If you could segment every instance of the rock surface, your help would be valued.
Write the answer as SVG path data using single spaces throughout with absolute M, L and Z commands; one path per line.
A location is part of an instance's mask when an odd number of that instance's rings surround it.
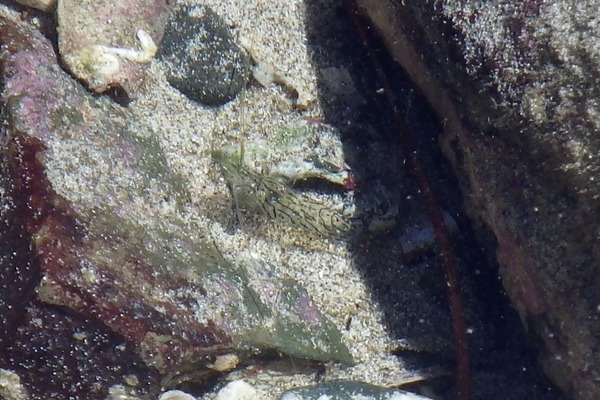
M 83 1 L 59 0 L 57 6 L 57 14 L 60 56 L 62 61 L 71 73 L 86 84 L 91 89 L 97 92 L 103 92 L 112 87 L 120 87 L 132 98 L 144 81 L 147 65 L 154 56 L 164 31 L 164 27 L 175 2 L 164 0 L 141 1 L 137 0 L 118 1 L 106 0 L 89 0 Z
M 2 39 L 3 123 L 0 139 L 2 222 L 0 233 L 0 314 L 7 316 L 0 321 L 0 364 L 13 369 L 37 399 L 52 396 L 103 396 L 111 385 L 126 382 L 128 390 L 137 395 L 157 394 L 159 387 L 169 387 L 184 380 L 196 380 L 224 369 L 218 361 L 229 354 L 236 354 L 243 360 L 265 349 L 303 358 L 351 363 L 351 357 L 334 325 L 319 313 L 308 294 L 292 280 L 273 280 L 271 265 L 255 257 L 240 267 L 225 259 L 213 243 L 187 223 L 179 212 L 187 203 L 189 195 L 182 178 L 172 172 L 151 125 L 135 130 L 134 115 L 105 97 L 94 97 L 60 68 L 50 42 L 38 32 L 11 15 L 0 15 L 0 35 Z
M 48 12 L 52 11 L 56 4 L 56 0 L 16 0 L 18 4 L 19 3 L 23 5 L 28 7 L 32 7 L 38 9 L 42 11 Z
M 13 372 L 8 370 L 0 369 L 0 397 L 6 400 L 27 400 L 29 396 L 26 390 L 21 383 L 18 375 Z
M 98 200 L 92 222 L 102 223 L 111 211 L 122 226 L 113 231 L 109 224 L 100 239 L 136 260 L 141 246 L 157 257 L 147 260 L 157 281 L 168 276 L 169 268 L 155 268 L 163 255 L 180 255 L 204 248 L 201 259 L 214 257 L 224 269 L 237 264 L 238 279 L 274 305 L 288 304 L 287 281 L 300 281 L 318 307 L 338 328 L 356 363 L 351 369 L 336 363 L 316 366 L 284 355 L 276 364 L 271 357 L 252 357 L 253 352 L 218 349 L 192 365 L 196 376 L 175 361 L 182 372 L 170 380 L 187 379 L 205 384 L 184 384 L 178 388 L 198 398 L 212 400 L 224 382 L 242 380 L 252 385 L 261 399 L 276 400 L 286 391 L 324 380 L 365 381 L 384 388 L 407 384 L 426 385 L 433 397 L 449 398 L 453 389 L 448 383 L 453 354 L 442 278 L 432 249 L 420 254 L 415 264 L 405 264 L 400 242 L 428 224 L 419 204 L 423 200 L 398 166 L 404 161 L 381 102 L 362 56 L 363 52 L 348 21 L 341 17 L 343 1 L 291 2 L 284 0 L 185 0 L 185 4 L 206 4 L 222 17 L 235 38 L 249 37 L 254 60 L 284 72 L 296 90 L 315 100 L 301 110 L 287 87 L 247 85 L 245 93 L 218 107 L 205 107 L 187 99 L 167 84 L 162 61 L 151 60 L 144 88 L 122 109 L 98 94 L 90 97 L 78 84 L 75 97 L 46 74 L 48 68 L 73 83 L 54 63 L 39 62 L 37 49 L 30 52 L 32 63 L 46 90 L 36 92 L 34 84 L 22 86 L 31 96 L 11 100 L 4 132 L 28 115 L 27 123 L 52 136 L 62 124 L 74 131 L 61 132 L 65 140 L 47 140 L 51 148 L 35 153 L 48 176 L 36 175 L 36 182 L 51 182 L 60 191 L 37 197 L 44 204 L 55 204 L 59 195 L 67 200 L 54 208 L 59 216 L 64 204 L 78 206 L 72 215 L 78 215 L 86 201 Z M 121 335 L 96 317 L 82 320 L 81 312 L 40 301 L 36 289 L 50 262 L 40 266 L 32 252 L 32 242 L 24 216 L 32 215 L 10 176 L 2 174 L 1 241 L 2 253 L 2 313 L 8 313 L 8 335 L 20 342 L 0 347 L 0 367 L 10 371 L 7 384 L 18 394 L 17 379 L 29 387 L 60 393 L 69 398 L 89 398 L 89 392 L 109 400 L 155 399 L 164 376 L 145 363 L 153 354 L 139 352 L 129 333 Z M 235 210 L 235 198 L 228 192 L 223 175 L 210 155 L 217 149 L 232 147 L 243 152 L 254 171 L 268 172 L 256 163 L 254 146 L 270 147 L 279 131 L 308 125 L 343 142 L 343 160 L 334 157 L 333 165 L 319 165 L 321 156 L 311 157 L 302 149 L 289 155 L 276 152 L 293 175 L 283 174 L 293 181 L 300 170 L 337 179 L 331 172 L 346 172 L 341 189 L 319 182 L 292 182 L 293 189 L 336 208 L 348 200 L 368 219 L 371 210 L 386 213 L 391 207 L 399 210 L 397 230 L 382 238 L 357 237 L 358 243 L 315 237 L 298 226 Z M 495 310 L 503 301 L 471 310 L 474 382 L 475 396 L 501 400 L 528 398 L 558 400 L 555 396 L 544 396 L 548 389 L 527 357 L 521 327 L 511 311 Z M 64 268 L 73 275 L 57 284 L 76 289 L 79 276 L 106 284 L 93 293 L 125 306 L 124 312 L 143 328 L 146 312 L 132 296 L 125 302 L 116 288 L 128 272 L 148 271 L 106 250 L 100 241 L 98 255 L 116 261 L 113 274 L 95 275 L 88 269 Z M 155 302 L 174 297 L 181 301 L 174 311 L 164 307 L 149 315 L 153 323 L 158 313 L 180 327 L 169 335 L 188 334 L 179 323 L 182 311 L 195 305 L 179 292 L 163 293 L 164 285 L 148 282 L 143 272 L 133 277 Z M 174 280 L 195 284 L 206 278 L 193 275 L 195 268 L 183 268 Z M 496 294 L 497 279 L 490 274 L 493 290 L 479 279 L 469 287 Z M 315 311 L 302 295 L 302 316 L 314 321 Z M 84 240 L 96 240 L 88 232 L 95 230 L 83 218 Z M 230 299 L 237 291 L 222 287 L 218 298 Z M 66 261 L 91 254 L 79 247 Z M 280 326 L 262 312 L 270 332 Z M 42 30 L 53 39 L 49 15 Z M 114 190 L 98 198 L 96 185 Z M 170 342 L 163 346 L 182 350 L 186 344 Z M 26 14 L 13 13 L 15 21 L 27 22 Z M 155 238 L 171 228 L 176 229 L 174 236 Z M 56 164 L 60 158 L 67 166 L 60 174 Z M 70 119 L 81 114 L 82 129 Z M 1 53 L 12 62 L 16 53 L 8 51 Z M 123 146 L 111 144 L 109 138 L 119 137 Z M 324 151 L 323 142 L 306 145 Z M 78 301 L 87 292 L 80 290 L 72 297 Z M 62 143 L 66 146 L 61 159 L 56 152 Z M 207 379 L 205 374 L 218 374 L 219 381 Z M 47 393 L 32 392 L 36 398 L 48 398 Z M 30 19 L 34 32 L 39 29 L 35 17 Z M 444 208 L 456 219 L 456 207 Z M 44 281 L 45 289 L 52 288 L 53 281 Z M 124 239 L 131 226 L 139 228 Z M 50 363 L 35 359 L 41 353 Z M 101 118 L 107 107 L 113 114 Z M 46 49 L 49 60 L 57 55 Z M 74 106 L 65 113 L 65 102 Z M 470 305 L 482 303 L 475 296 Z M 2 15 L 9 8 L 1 4 Z M 158 320 L 156 330 L 165 327 Z
M 452 0 L 409 3 L 387 0 L 359 0 L 360 5 L 382 36 L 391 54 L 406 70 L 445 122 L 443 146 L 459 177 L 468 212 L 484 238 L 490 230 L 496 239 L 487 246 L 497 248 L 497 257 L 504 286 L 539 349 L 538 357 L 547 375 L 573 399 L 588 400 L 600 398 L 600 186 L 598 182 L 600 139 L 600 94 L 598 80 L 600 69 L 600 31 L 599 2 L 594 0 L 579 2 L 502 1 L 491 3 Z
M 296 388 L 285 393 L 279 400 L 321 400 L 325 399 L 330 400 L 427 400 L 431 398 L 400 390 L 382 388 L 362 382 L 350 381 L 335 381 L 320 384 L 310 387 Z

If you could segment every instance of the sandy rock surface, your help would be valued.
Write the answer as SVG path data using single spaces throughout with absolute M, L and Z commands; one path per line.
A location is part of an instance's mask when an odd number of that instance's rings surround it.
M 443 275 L 438 267 L 434 245 L 420 233 L 431 231 L 419 194 L 404 167 L 401 149 L 361 46 L 340 1 L 202 1 L 219 16 L 269 79 L 252 79 L 239 96 L 219 108 L 199 105 L 169 85 L 165 67 L 139 39 L 136 30 L 151 31 L 152 23 L 163 24 L 163 13 L 148 26 L 132 17 L 126 41 L 88 42 L 127 50 L 126 57 L 143 61 L 144 83 L 134 78 L 135 94 L 125 101 L 117 94 L 97 95 L 57 62 L 60 43 L 49 43 L 57 36 L 42 37 L 38 27 L 56 24 L 51 15 L 41 24 L 2 5 L 4 58 L 5 69 L 3 144 L 2 198 L 0 241 L 0 308 L 8 317 L 2 322 L 1 365 L 12 388 L 29 390 L 32 398 L 59 396 L 110 398 L 156 398 L 159 392 L 177 388 L 204 399 L 211 399 L 230 381 L 244 380 L 261 399 L 276 399 L 290 389 L 341 379 L 388 387 L 425 380 L 420 389 L 432 395 L 451 396 L 454 359 Z M 539 377 L 526 354 L 525 335 L 502 299 L 494 274 L 481 267 L 486 256 L 461 256 L 461 272 L 470 276 L 464 286 L 472 343 L 475 393 L 488 399 L 521 399 L 534 392 L 541 400 L 559 398 Z M 308 153 L 269 154 L 269 162 L 281 162 L 287 175 L 285 199 L 301 194 L 305 206 L 292 218 L 256 213 L 239 200 L 213 157 L 216 149 L 239 147 L 239 155 L 259 154 L 254 149 L 280 149 L 271 142 L 285 132 L 307 131 L 322 133 Z M 352 215 L 376 221 L 378 236 L 360 231 L 342 237 L 324 237 L 300 225 L 322 226 L 314 212 L 325 209 L 329 217 L 352 205 Z M 275 332 L 290 333 L 290 329 L 268 331 L 280 322 L 274 315 L 287 321 L 304 323 L 310 333 L 327 324 L 331 342 L 309 335 L 299 335 L 291 348 Z M 446 213 L 463 227 L 457 190 L 441 166 Z M 305 362 L 293 357 L 300 348 L 324 349 L 323 343 L 333 343 L 325 356 L 300 355 L 308 359 L 348 361 L 347 348 L 355 364 Z M 109 2 L 102 15 L 84 12 L 81 18 L 104 21 L 100 28 L 112 32 L 109 13 L 131 3 Z M 240 159 L 258 180 L 278 169 L 260 160 Z M 257 190 L 252 194 L 262 205 L 281 203 L 280 199 Z M 408 82 L 398 81 L 407 104 L 415 104 Z M 194 270 L 201 264 L 214 276 L 209 283 Z M 240 326 L 250 329 L 247 340 L 237 341 L 234 334 Z M 232 315 L 242 310 L 244 323 L 229 324 Z M 256 309 L 257 330 L 253 332 L 248 310 Z M 438 126 L 420 121 L 422 132 L 437 131 Z M 335 154 L 330 163 L 311 154 Z M 294 182 L 293 176 L 308 176 L 319 170 L 310 180 Z M 332 172 L 344 177 L 332 186 Z M 417 254 L 406 254 L 406 248 L 418 248 Z

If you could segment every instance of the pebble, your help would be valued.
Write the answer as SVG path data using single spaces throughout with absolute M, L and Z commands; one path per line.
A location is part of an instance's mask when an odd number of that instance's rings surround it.
M 292 389 L 281 396 L 279 400 L 352 400 L 356 399 L 365 400 L 431 400 L 430 398 L 396 389 L 388 389 L 362 382 L 352 381 L 335 381 L 323 383 L 318 385 Z
M 56 2 L 56 0 L 16 0 L 16 2 L 28 7 L 36 8 L 37 9 L 46 12 L 50 12 L 54 9 Z
M 12 371 L 0 368 L 0 399 L 13 400 L 28 400 L 29 396 L 26 389 L 21 382 L 20 378 L 17 374 Z
M 213 400 L 261 400 L 256 391 L 251 385 L 242 380 L 237 380 L 229 383 L 218 392 L 216 398 Z
M 170 85 L 177 89 L 190 99 L 206 105 L 220 105 L 232 99 L 240 92 L 247 80 L 249 67 L 248 56 L 236 43 L 223 19 L 208 7 L 200 5 L 194 6 L 183 5 L 177 7 L 167 26 L 159 52 L 159 59 L 163 62 L 167 79 Z
M 161 395 L 158 399 L 159 400 L 195 400 L 197 399 L 193 396 L 189 394 L 179 390 L 169 390 Z

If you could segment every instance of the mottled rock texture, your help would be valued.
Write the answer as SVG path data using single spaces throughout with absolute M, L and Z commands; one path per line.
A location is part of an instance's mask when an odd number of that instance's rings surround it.
M 104 398 L 111 385 L 124 384 L 138 395 L 151 395 L 185 380 L 200 381 L 206 376 L 225 370 L 222 360 L 229 359 L 228 368 L 264 350 L 323 361 L 334 360 L 351 362 L 351 357 L 334 325 L 320 314 L 306 292 L 291 280 L 274 279 L 269 265 L 258 259 L 250 259 L 241 266 L 224 259 L 207 232 L 201 232 L 186 221 L 183 210 L 189 202 L 184 179 L 174 174 L 156 136 L 156 129 L 134 120 L 133 114 L 105 97 L 95 97 L 59 67 L 52 44 L 36 30 L 11 15 L 0 15 L 1 72 L 3 80 L 1 97 L 0 166 L 0 314 L 0 367 L 16 372 L 35 398 Z
M 496 242 L 486 244 L 496 248 L 503 283 L 525 325 L 535 340 L 541 365 L 551 379 L 574 399 L 588 400 L 600 398 L 600 187 L 599 183 L 600 157 L 600 5 L 598 1 L 507 1 L 485 2 L 462 0 L 407 2 L 387 0 L 358 0 L 360 5 L 380 33 L 394 58 L 406 69 L 444 121 L 443 148 L 458 174 L 468 213 L 484 238 L 486 230 L 493 233 Z

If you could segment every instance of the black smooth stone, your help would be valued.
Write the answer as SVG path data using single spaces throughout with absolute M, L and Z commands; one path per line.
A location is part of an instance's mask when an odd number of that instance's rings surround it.
M 192 100 L 208 105 L 220 105 L 234 98 L 241 90 L 247 81 L 249 68 L 249 62 L 246 53 L 237 45 L 226 24 L 211 8 L 201 6 L 180 6 L 176 8 L 172 17 L 167 26 L 159 51 L 159 57 L 165 65 L 167 79 L 170 84 Z

